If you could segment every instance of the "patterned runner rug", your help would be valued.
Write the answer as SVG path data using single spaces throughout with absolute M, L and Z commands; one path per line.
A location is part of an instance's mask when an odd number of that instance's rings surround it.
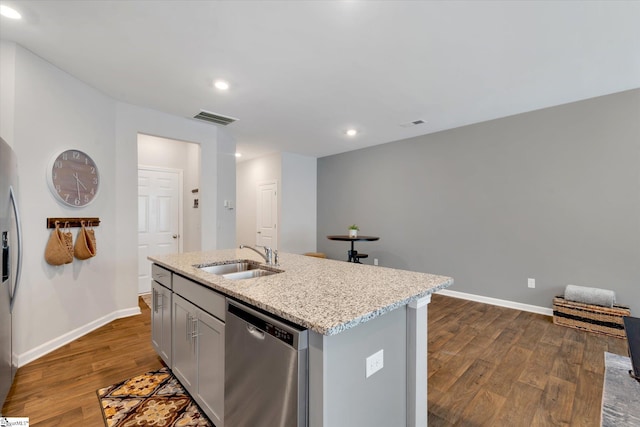
M 159 370 L 139 375 L 108 387 L 97 390 L 106 427 L 113 427 L 145 426 L 149 425 L 169 427 L 186 426 L 213 427 L 213 425 L 185 391 L 179 382 L 166 367 Z
M 640 426 L 640 383 L 628 375 L 631 368 L 631 362 L 629 357 L 622 356 L 615 354 L 605 352 L 605 377 L 603 391 L 602 416 L 601 427 L 635 427 Z

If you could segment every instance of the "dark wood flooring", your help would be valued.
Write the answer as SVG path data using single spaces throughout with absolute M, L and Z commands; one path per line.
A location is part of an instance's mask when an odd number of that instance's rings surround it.
M 429 426 L 599 426 L 605 352 L 627 354 L 625 341 L 553 325 L 550 317 L 442 296 L 435 294 L 429 307 L 428 365 L 428 386 Z M 96 390 L 140 373 L 160 368 L 163 364 L 150 345 L 150 309 L 140 300 L 141 315 L 117 320 L 19 369 L 14 383 L 2 412 L 5 416 L 27 416 L 32 426 L 103 426 Z
M 429 427 L 446 426 L 599 426 L 604 372 L 604 351 L 628 356 L 626 340 L 600 335 L 554 325 L 552 317 L 458 299 L 434 295 L 428 311 L 428 389 Z
M 99 427 L 104 425 L 96 390 L 141 373 L 157 369 L 163 366 L 161 360 L 156 354 L 151 345 L 150 320 L 150 310 L 140 298 L 139 305 L 143 314 L 116 320 L 20 368 L 2 411 L 3 416 L 29 417 L 31 426 L 58 426 Z

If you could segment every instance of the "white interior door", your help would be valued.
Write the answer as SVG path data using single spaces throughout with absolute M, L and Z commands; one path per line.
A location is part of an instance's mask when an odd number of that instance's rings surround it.
M 138 275 L 139 294 L 148 293 L 151 289 L 151 263 L 147 258 L 147 256 L 181 252 L 182 248 L 180 236 L 182 231 L 181 217 L 182 181 L 182 171 L 166 169 L 145 167 L 139 167 L 138 174 Z
M 277 181 L 268 181 L 270 182 L 259 183 L 257 189 L 257 231 L 256 244 L 259 246 L 267 246 L 273 249 L 277 249 L 277 224 L 278 220 L 277 199 Z

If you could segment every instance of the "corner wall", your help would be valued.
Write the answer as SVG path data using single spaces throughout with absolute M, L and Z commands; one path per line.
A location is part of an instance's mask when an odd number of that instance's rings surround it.
M 199 198 L 199 193 L 192 193 L 193 189 L 199 188 L 200 168 L 200 149 L 199 144 L 162 138 L 143 134 L 138 134 L 138 166 L 146 166 L 159 167 L 179 170 L 183 171 L 183 184 L 182 188 L 183 202 L 181 209 L 183 227 L 182 231 L 181 242 L 183 246 L 182 252 L 200 251 L 201 228 L 200 209 L 193 207 L 195 198 Z
M 236 231 L 236 245 L 243 244 L 253 246 L 256 244 L 257 219 L 256 215 L 257 209 L 257 184 L 261 182 L 275 180 L 278 182 L 278 194 L 281 194 L 281 157 L 278 153 L 273 155 L 268 156 L 237 163 L 236 170 L 237 187 L 236 206 L 237 216 Z M 278 212 L 281 213 L 280 198 L 278 198 L 279 205 Z
M 280 217 L 281 223 L 280 247 L 286 252 L 297 253 L 316 252 L 317 198 L 317 159 L 292 153 L 282 153 L 282 164 L 281 203 L 282 209 Z
M 22 280 L 14 309 L 14 349 L 19 367 L 116 318 L 139 313 L 137 291 L 137 137 L 141 133 L 200 143 L 202 161 L 200 210 L 204 220 L 201 237 L 203 250 L 216 249 L 219 242 L 217 213 L 218 193 L 235 185 L 235 159 L 218 160 L 218 127 L 115 101 L 13 42 L 0 41 L 0 87 L 3 91 L 0 106 L 0 131 L 14 137 L 5 137 L 18 156 L 19 190 L 18 199 L 22 216 L 24 251 Z M 81 209 L 75 209 L 58 204 L 49 191 L 46 181 L 46 170 L 51 157 L 68 148 L 77 148 L 92 156 L 100 168 L 101 184 L 100 192 L 93 204 Z M 45 227 L 46 217 L 72 217 L 76 216 L 97 216 L 102 221 L 96 232 L 98 255 L 93 259 L 56 267 L 48 265 L 44 260 L 44 249 L 50 233 Z M 225 135 L 224 150 L 229 151 L 235 142 Z M 226 240 L 235 240 L 233 225 L 227 232 Z M 231 220 L 226 217 L 221 226 L 226 226 Z
M 194 142 L 200 145 L 202 163 L 211 166 L 201 167 L 200 186 L 199 193 L 200 197 L 201 237 L 202 250 L 216 249 L 217 241 L 216 228 L 217 214 L 216 210 L 218 190 L 217 186 L 218 179 L 217 127 L 153 110 L 128 104 L 117 102 L 115 106 L 116 116 L 116 133 L 115 138 L 116 156 L 118 160 L 115 164 L 116 176 L 116 185 L 118 196 L 116 202 L 116 228 L 118 236 L 116 271 L 117 288 L 122 298 L 130 303 L 137 299 L 137 197 L 137 142 L 139 133 L 160 136 L 171 139 Z
M 237 244 L 256 245 L 257 211 L 257 183 L 277 180 L 278 218 L 278 251 L 301 254 L 316 251 L 316 212 L 317 190 L 317 159 L 291 153 L 281 153 L 237 163 Z
M 13 127 L 13 139 L 11 143 L 17 155 L 19 180 L 18 197 L 22 220 L 24 249 L 22 277 L 14 308 L 14 349 L 20 366 L 61 345 L 70 337 L 87 331 L 118 316 L 139 313 L 135 298 L 122 299 L 116 282 L 117 247 L 115 172 L 116 153 L 113 141 L 115 137 L 115 112 L 114 101 L 16 44 L 10 44 L 15 53 L 13 58 L 2 57 L 0 75 L 11 69 L 15 72 L 13 105 L 3 108 L 1 121 Z M 58 203 L 50 192 L 46 180 L 46 170 L 52 157 L 69 148 L 76 148 L 87 153 L 96 161 L 100 174 L 100 190 L 94 203 L 77 210 Z M 101 225 L 95 228 L 98 252 L 96 258 L 60 266 L 50 266 L 44 259 L 44 250 L 51 231 L 45 228 L 46 217 L 70 217 L 89 216 L 101 217 Z M 73 229 L 74 241 L 78 230 Z
M 369 254 L 368 263 L 378 257 L 381 265 L 450 276 L 456 280 L 451 290 L 550 308 L 553 296 L 562 294 L 567 283 L 613 289 L 621 303 L 631 305 L 633 315 L 640 315 L 640 122 L 640 89 L 637 89 L 405 140 L 318 159 L 318 249 L 337 259 L 344 259 L 347 248 L 344 243 L 327 241 L 326 235 L 344 233 L 348 224 L 357 223 L 362 234 L 380 236 L 380 241 L 356 243 L 356 249 Z M 527 289 L 527 278 L 536 278 L 536 289 Z
M 216 249 L 229 249 L 235 247 L 236 237 L 236 208 L 230 209 L 224 206 L 224 201 L 227 200 L 236 205 L 235 201 L 236 197 L 236 156 L 235 158 L 236 145 L 235 141 L 225 129 L 218 128 L 217 139 L 217 179 L 215 180 L 217 191 L 217 220 L 215 224 L 216 228 Z

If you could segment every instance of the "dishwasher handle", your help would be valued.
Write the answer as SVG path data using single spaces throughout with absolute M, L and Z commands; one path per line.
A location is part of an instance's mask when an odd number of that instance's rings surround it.
M 301 350 L 308 347 L 308 332 L 307 330 L 277 317 L 260 312 L 253 308 L 227 298 L 227 315 L 241 320 L 246 322 L 248 332 L 256 339 L 265 339 L 270 336 L 283 343 L 297 350 Z
M 259 340 L 264 340 L 265 338 L 265 333 L 254 326 L 250 324 L 246 323 L 246 328 L 249 334 L 255 338 Z

